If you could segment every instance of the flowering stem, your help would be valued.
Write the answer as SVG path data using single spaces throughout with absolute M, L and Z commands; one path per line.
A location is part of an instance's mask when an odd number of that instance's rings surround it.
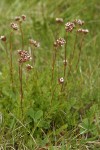
M 23 117 L 23 108 L 22 104 L 23 100 L 23 93 L 22 80 L 22 64 L 19 63 L 19 74 L 20 86 L 20 101 L 21 107 L 22 115 Z
M 51 81 L 53 84 L 54 72 L 56 59 L 56 49 L 57 48 L 53 49 L 54 50 L 53 54 L 53 58 L 52 69 L 52 77 Z
M 77 31 L 76 33 L 74 45 L 73 51 L 71 57 L 70 55 L 69 65 L 70 63 L 69 67 L 68 76 L 70 74 L 72 67 L 72 63 L 75 53 L 76 46 L 77 40 Z
M 77 71 L 79 62 L 80 60 L 81 55 L 82 51 L 82 48 L 84 39 L 84 35 L 83 33 L 82 37 L 79 50 L 78 61 L 77 62 L 75 71 Z
M 61 93 L 63 90 L 63 83 L 61 86 Z
M 52 92 L 52 96 L 50 104 L 52 104 L 52 99 L 53 101 L 54 94 L 56 91 L 58 84 L 54 87 L 54 88 Z
M 11 79 L 12 89 L 13 87 L 13 68 L 12 55 L 12 36 L 13 32 L 11 32 L 10 35 L 10 71 Z
M 58 50 L 58 54 L 57 52 L 58 56 L 55 57 L 57 57 L 56 61 L 57 59 L 57 66 L 58 76 L 58 80 L 60 77 L 60 72 L 59 65 L 60 67 L 59 61 L 60 63 L 59 54 L 59 48 Z
M 65 61 L 64 68 L 64 77 L 65 79 L 66 71 L 66 64 L 65 66 L 66 63 L 67 55 L 66 51 L 67 47 L 67 33 L 66 35 L 66 40 L 65 38 L 66 41 L 65 46 L 64 57 Z
M 59 26 L 60 27 L 58 23 L 56 26 L 57 27 L 56 32 L 56 40 L 59 36 L 59 32 L 60 30 Z
M 55 68 L 56 56 L 57 55 L 56 52 L 56 48 L 53 48 L 53 56 L 52 69 L 52 73 L 51 86 L 52 89 L 51 90 L 52 94 L 51 103 L 52 104 L 53 97 L 55 89 L 53 91 L 53 85 L 54 73 Z
M 64 63 L 65 61 L 64 66 L 64 80 L 65 80 L 66 72 L 66 65 L 67 61 L 66 63 L 67 59 L 67 52 L 66 54 L 67 46 L 67 42 L 68 36 L 66 32 L 66 39 L 65 37 L 66 43 L 65 42 L 65 47 L 64 51 L 65 49 L 64 54 Z M 62 84 L 61 89 L 61 93 L 63 90 L 64 84 Z M 64 82 L 65 82 L 65 81 L 64 81 Z
M 32 60 L 34 66 L 35 64 L 35 54 L 34 56 L 35 46 L 32 50 L 32 46 L 31 48 Z
M 7 42 L 5 42 L 5 46 L 6 52 L 7 57 L 8 57 L 8 53 Z
M 21 34 L 22 42 L 22 51 L 24 47 L 24 37 L 22 28 L 21 21 L 19 24 Z

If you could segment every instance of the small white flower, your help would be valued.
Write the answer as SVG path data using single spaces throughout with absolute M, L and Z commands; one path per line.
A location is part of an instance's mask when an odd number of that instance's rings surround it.
M 40 43 L 32 39 L 29 39 L 29 43 L 35 46 L 36 47 L 40 47 Z
M 64 78 L 62 77 L 60 78 L 59 79 L 59 83 L 61 83 L 61 85 L 64 81 Z
M 63 23 L 63 18 L 56 18 L 56 22 L 59 23 Z
M 6 36 L 0 36 L 0 40 L 4 41 L 5 43 L 6 39 Z
M 63 60 L 64 65 L 66 66 L 68 63 L 68 61 L 67 60 Z

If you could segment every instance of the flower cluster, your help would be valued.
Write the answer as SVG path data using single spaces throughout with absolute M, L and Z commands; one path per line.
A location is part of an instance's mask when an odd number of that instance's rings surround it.
M 90 31 L 88 29 L 78 29 L 77 32 L 86 34 Z
M 76 25 L 82 26 L 84 23 L 85 22 L 79 19 L 78 21 L 77 19 L 73 21 Z
M 36 47 L 40 47 L 40 43 L 39 43 L 36 41 L 32 39 L 29 39 L 29 43 Z
M 26 20 L 26 15 L 21 15 L 23 16 L 17 16 L 15 17 L 15 21 L 21 22 Z
M 59 23 L 63 23 L 63 18 L 56 18 L 56 22 Z
M 15 19 L 15 21 L 20 21 L 21 19 L 21 17 L 20 16 L 16 16 Z
M 24 22 L 26 19 L 26 15 L 23 14 L 21 17 Z
M 70 32 L 74 29 L 75 25 L 73 22 L 67 22 L 65 25 L 65 30 L 68 32 Z
M 57 39 L 54 43 L 54 47 L 58 48 L 59 47 L 63 46 L 66 42 L 63 38 L 61 38 Z
M 23 50 L 18 50 L 18 53 L 20 57 L 19 59 L 19 63 L 23 63 L 28 61 L 32 59 L 30 55 L 27 51 Z
M 6 40 L 6 36 L 0 36 L 0 41 L 1 39 L 4 43 Z
M 18 30 L 18 25 L 15 23 L 11 23 L 11 28 L 14 30 Z

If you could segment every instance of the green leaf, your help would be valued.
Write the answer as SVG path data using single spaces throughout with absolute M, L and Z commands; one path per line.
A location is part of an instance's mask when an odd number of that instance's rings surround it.
M 34 121 L 37 122 L 43 115 L 43 111 L 42 110 L 38 110 L 35 114 L 35 116 Z
M 35 117 L 35 110 L 34 112 L 33 108 L 31 108 L 27 111 L 29 112 L 27 113 L 29 117 L 31 117 L 33 120 Z

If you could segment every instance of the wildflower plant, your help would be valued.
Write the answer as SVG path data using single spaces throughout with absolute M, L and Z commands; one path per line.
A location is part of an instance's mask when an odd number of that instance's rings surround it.
M 80 33 L 84 35 L 88 33 L 89 32 L 88 29 L 83 29 L 79 27 L 84 25 L 84 21 L 82 21 L 77 19 L 71 22 L 67 22 L 65 25 L 65 39 L 60 37 L 55 40 L 53 44 L 53 49 L 52 66 L 51 85 L 52 91 L 51 89 L 52 100 L 54 99 L 55 87 L 53 83 L 56 78 L 55 77 L 55 73 L 57 73 L 58 82 L 57 85 L 56 85 L 57 87 L 59 82 L 62 85 L 61 88 L 61 93 L 64 89 L 63 88 L 63 86 L 66 86 L 66 82 L 68 79 L 67 73 L 69 67 L 69 73 L 71 72 L 71 68 L 73 64 L 72 65 L 72 61 L 74 58 L 75 50 L 77 42 L 77 34 L 81 34 Z M 24 50 L 24 35 L 22 27 L 22 24 L 25 20 L 26 22 L 26 15 L 21 15 L 23 16 L 19 16 L 15 17 L 14 22 L 11 23 L 11 30 L 12 28 L 10 35 L 10 53 L 9 51 L 10 57 L 10 69 L 12 85 L 13 87 L 13 79 L 14 81 L 13 72 L 13 63 L 12 42 L 12 36 L 15 30 L 21 34 L 21 50 L 18 50 L 18 60 L 19 72 L 20 90 L 20 96 L 22 115 L 23 113 L 23 105 L 22 107 L 24 91 L 23 86 L 23 69 L 25 65 L 24 64 L 33 60 L 33 65 L 35 64 L 35 58 L 36 60 L 35 52 L 35 48 L 36 48 L 40 47 L 40 43 L 33 39 L 29 39 L 29 44 L 31 48 L 31 53 L 27 52 L 29 51 Z M 72 34 L 72 32 L 76 32 L 76 37 L 73 50 L 71 55 L 70 56 L 69 61 L 68 59 L 67 52 L 68 44 L 68 34 Z M 58 63 L 58 74 L 56 71 L 56 65 L 57 61 L 59 62 L 59 59 L 58 54 L 60 55 L 61 48 L 65 49 L 64 50 L 64 56 L 62 61 L 63 63 L 63 76 L 62 78 L 59 74 L 59 69 L 61 73 L 62 72 L 60 68 L 61 68 L 60 64 Z M 77 63 L 76 66 L 76 71 L 80 60 L 80 59 L 82 47 L 82 43 L 81 42 L 80 50 Z M 32 68 L 33 70 L 33 66 L 31 66 L 31 64 L 26 64 L 26 70 L 29 72 Z M 56 18 L 56 23 L 63 24 L 64 20 L 61 18 Z M 6 36 L 2 36 L 0 37 L 1 41 L 6 42 Z M 83 39 L 82 37 L 82 41 L 83 43 Z M 59 27 L 60 29 L 60 26 Z
M 8 56 L 10 66 L 9 73 L 11 78 L 12 92 L 13 97 L 17 97 L 14 105 L 17 111 L 19 119 L 14 116 L 15 111 L 13 108 L 11 111 L 9 110 L 11 117 L 14 117 L 15 126 L 20 123 L 23 128 L 27 129 L 27 133 L 32 139 L 33 144 L 35 148 L 39 149 L 36 142 L 35 138 L 40 140 L 46 137 L 44 141 L 47 140 L 45 145 L 48 145 L 50 136 L 56 136 L 60 141 L 59 137 L 63 135 L 68 137 L 70 133 L 70 130 L 73 129 L 73 135 L 76 132 L 81 136 L 79 129 L 75 124 L 80 121 L 81 125 L 85 127 L 84 123 L 90 124 L 86 119 L 81 122 L 81 117 L 83 117 L 84 110 L 82 107 L 84 107 L 82 101 L 80 100 L 80 105 L 76 99 L 80 99 L 77 95 L 77 89 L 81 94 L 81 87 L 88 83 L 82 83 L 85 81 L 79 79 L 78 76 L 80 67 L 80 63 L 82 60 L 82 49 L 84 46 L 85 39 L 89 32 L 89 30 L 84 28 L 85 24 L 84 20 L 76 19 L 73 21 L 68 21 L 66 24 L 63 18 L 55 18 L 56 23 L 54 24 L 59 25 L 59 29 L 63 27 L 63 31 L 60 35 L 60 30 L 56 31 L 58 32 L 54 37 L 51 47 L 54 47 L 51 49 L 46 49 L 42 48 L 42 38 L 40 42 L 34 38 L 30 38 L 30 32 L 29 37 L 24 33 L 25 31 L 23 27 L 25 21 L 27 25 L 27 19 L 25 14 L 20 16 L 16 16 L 10 25 L 10 36 L 6 36 L 4 35 L 0 36 L 0 39 L 3 44 L 8 44 L 9 48 L 5 49 Z M 56 140 L 51 142 L 59 145 L 59 141 L 55 142 Z M 17 40 L 13 38 L 17 36 L 16 35 L 20 37 Z M 81 98 L 84 98 L 84 95 L 88 93 L 84 93 Z M 36 52 L 39 47 L 38 56 Z M 77 109 L 79 104 L 81 108 Z M 17 41 L 19 49 L 18 51 L 17 45 Z M 44 54 L 43 49 L 46 50 Z M 39 61 L 41 63 L 35 63 Z M 48 48 L 48 45 L 45 46 Z M 76 86 L 79 84 L 79 87 Z M 19 120 L 22 119 L 22 122 Z M 66 133 L 67 130 L 69 133 Z M 38 139 L 38 135 L 40 135 Z

